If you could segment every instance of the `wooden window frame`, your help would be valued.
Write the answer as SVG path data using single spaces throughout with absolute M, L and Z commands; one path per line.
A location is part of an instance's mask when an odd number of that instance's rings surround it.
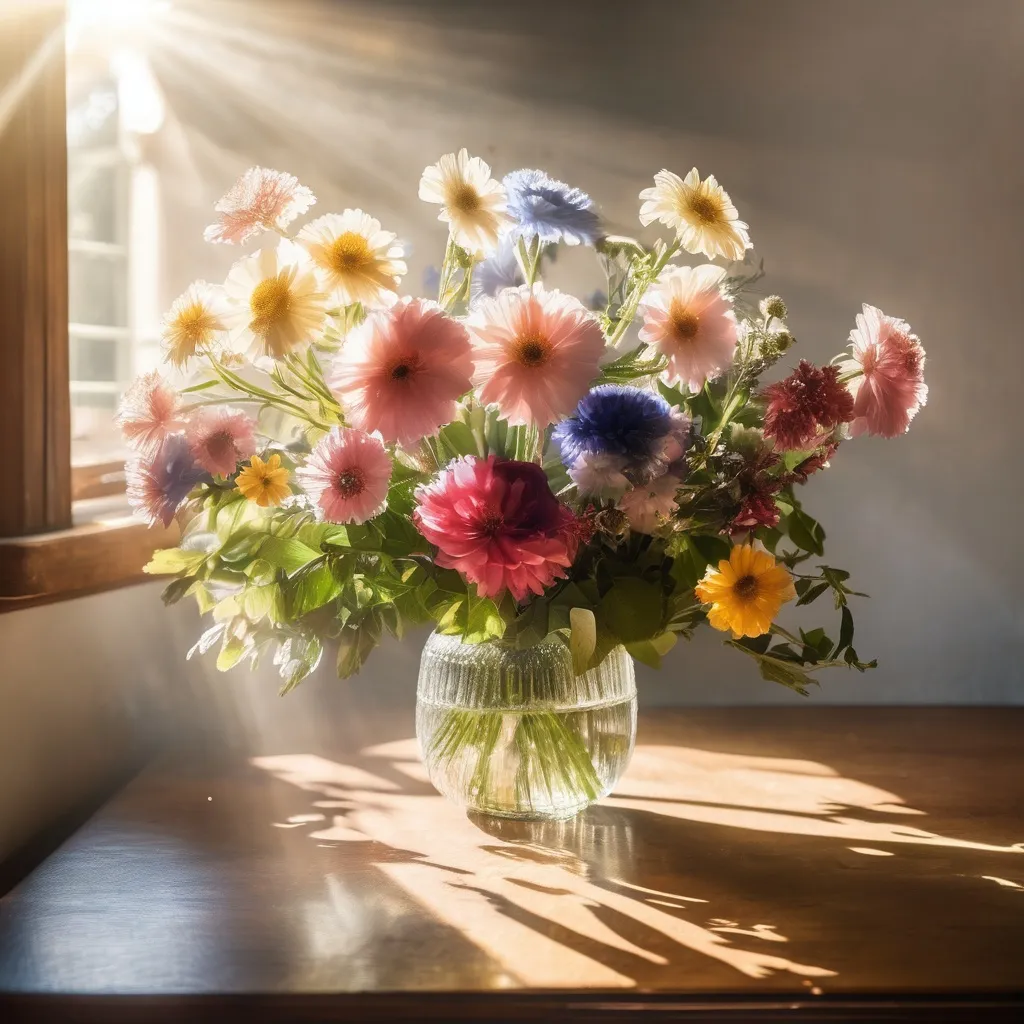
M 0 308 L 5 311 L 0 334 L 0 435 L 4 440 L 0 469 L 0 612 L 141 581 L 142 568 L 155 548 L 174 543 L 177 529 L 151 530 L 126 515 L 75 527 L 71 508 L 75 499 L 100 497 L 123 490 L 123 471 L 113 463 L 72 470 L 69 357 L 66 78 L 64 46 L 64 3 L 33 5 L 5 20 L 0 38 L 0 202 Z

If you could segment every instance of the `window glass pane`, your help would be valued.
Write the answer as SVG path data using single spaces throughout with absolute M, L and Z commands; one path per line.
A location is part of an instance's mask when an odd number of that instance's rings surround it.
M 71 345 L 71 380 L 76 381 L 101 382 L 114 382 L 117 378 L 117 358 L 118 340 L 109 338 L 76 337 L 72 334 Z
M 69 266 L 69 318 L 72 323 L 111 326 L 123 326 L 126 322 L 126 311 L 124 302 L 125 268 L 123 256 L 100 255 L 71 251 Z
M 69 147 L 83 149 L 116 145 L 119 137 L 118 103 L 116 84 L 108 79 L 94 84 L 78 96 L 69 97 L 67 118 Z
M 71 160 L 69 164 L 69 237 L 73 240 L 86 240 L 112 243 L 118 241 L 118 167 L 114 165 Z

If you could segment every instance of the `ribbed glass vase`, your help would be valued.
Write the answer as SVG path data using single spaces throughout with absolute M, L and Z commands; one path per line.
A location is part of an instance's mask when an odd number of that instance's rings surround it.
M 427 641 L 422 656 L 417 695 L 417 734 L 430 780 L 445 797 L 467 808 L 493 815 L 526 819 L 558 819 L 570 817 L 610 792 L 626 768 L 633 750 L 636 726 L 636 690 L 632 660 L 623 647 L 614 649 L 597 668 L 576 676 L 568 648 L 558 640 L 548 640 L 528 649 L 516 649 L 499 642 L 464 644 L 459 637 L 433 633 Z

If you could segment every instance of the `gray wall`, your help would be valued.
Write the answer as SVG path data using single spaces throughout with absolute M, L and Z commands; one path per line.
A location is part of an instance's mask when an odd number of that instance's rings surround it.
M 842 347 L 862 299 L 909 319 L 927 346 L 931 401 L 904 440 L 852 442 L 807 493 L 807 505 L 829 527 L 828 561 L 855 571 L 855 582 L 875 598 L 858 606 L 859 648 L 882 662 L 874 674 L 828 676 L 815 700 L 833 702 L 1020 702 L 1024 697 L 1019 395 L 1024 358 L 1019 325 L 1024 4 L 994 0 L 862 0 L 846 2 L 474 3 L 288 4 L 286 18 L 260 15 L 253 5 L 199 5 L 207 18 L 227 9 L 222 29 L 207 23 L 202 47 L 172 25 L 160 31 L 151 52 L 173 114 L 151 154 L 165 175 L 167 244 L 165 291 L 170 299 L 194 276 L 223 277 L 231 254 L 195 244 L 213 200 L 242 167 L 257 161 L 294 171 L 318 191 L 321 210 L 360 204 L 414 244 L 412 283 L 443 245 L 442 228 L 414 195 L 421 167 L 461 144 L 488 158 L 498 172 L 535 164 L 594 193 L 615 230 L 635 231 L 636 196 L 660 167 L 715 173 L 731 192 L 767 265 L 770 287 L 788 299 L 801 355 L 823 360 Z M 191 609 L 163 612 L 154 585 L 1 616 L 0 747 L 20 768 L 4 777 L 3 805 L 21 822 L 0 833 L 0 853 L 53 811 L 51 793 L 62 778 L 67 793 L 104 774 L 157 731 L 204 732 L 229 742 L 285 720 L 297 738 L 330 726 L 323 713 L 412 700 L 416 644 L 380 650 L 363 678 L 346 684 L 320 678 L 279 703 L 274 681 L 181 661 L 199 626 Z M 640 673 L 646 703 L 765 703 L 800 699 L 755 677 L 750 664 L 707 634 L 673 653 L 661 674 Z M 584 256 L 560 266 L 564 280 L 581 287 L 598 284 Z
M 166 205 L 165 299 L 197 276 L 223 277 L 232 254 L 196 243 L 212 202 L 241 169 L 254 161 L 291 170 L 316 189 L 322 211 L 360 204 L 413 244 L 411 285 L 440 252 L 444 230 L 414 195 L 421 168 L 441 154 L 465 144 L 501 172 L 536 165 L 593 193 L 614 230 L 636 231 L 637 194 L 660 167 L 715 173 L 732 193 L 769 271 L 769 286 L 789 301 L 800 354 L 822 361 L 842 347 L 863 299 L 910 320 L 927 346 L 931 400 L 904 440 L 851 442 L 807 494 L 807 505 L 829 527 L 828 561 L 854 570 L 856 584 L 875 598 L 858 606 L 859 651 L 881 659 L 875 673 L 828 676 L 814 701 L 1020 703 L 1024 698 L 1019 393 L 1024 362 L 1020 324 L 1024 6 L 1013 0 L 913 0 L 577 3 L 568 2 L 287 4 L 201 5 L 203 32 L 174 22 L 153 35 L 151 54 L 172 112 L 149 154 L 163 173 Z M 342 715 L 370 713 L 379 703 L 411 709 L 417 655 L 416 641 L 379 650 L 363 677 L 344 684 L 332 679 L 330 666 L 283 702 L 269 673 L 217 675 L 211 664 L 182 661 L 199 628 L 192 609 L 163 610 L 156 584 L 0 616 L 0 747 L 9 766 L 0 784 L 0 855 L 162 733 L 233 745 L 282 728 L 296 746 L 312 740 Z M 750 665 L 708 633 L 673 652 L 661 674 L 641 670 L 641 697 L 648 705 L 799 702 L 799 697 L 757 678 Z M 599 283 L 584 253 L 558 267 L 564 281 L 582 289 Z

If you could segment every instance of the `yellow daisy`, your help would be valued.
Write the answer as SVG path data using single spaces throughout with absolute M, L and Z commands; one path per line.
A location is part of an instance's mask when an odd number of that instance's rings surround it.
M 341 214 L 327 214 L 307 224 L 295 239 L 309 254 L 316 268 L 317 275 L 332 304 L 342 306 L 357 302 L 369 307 L 384 305 L 393 297 L 401 278 L 407 272 L 402 245 L 395 244 L 396 234 L 382 230 L 379 221 L 358 209 L 347 209 Z
M 277 360 L 317 339 L 324 329 L 327 313 L 327 297 L 321 292 L 313 267 L 305 250 L 289 240 L 282 240 L 277 247 L 264 249 L 237 262 L 230 272 L 224 287 L 231 306 L 224 319 L 229 331 L 231 347 L 236 352 L 248 351 L 251 357 L 268 356 Z
M 203 281 L 195 281 L 173 303 L 163 322 L 162 339 L 167 360 L 180 369 L 196 354 L 210 350 L 226 329 L 223 317 L 226 310 L 223 295 L 220 289 Z
M 693 168 L 684 179 L 665 169 L 655 174 L 655 186 L 642 191 L 639 196 L 644 201 L 638 218 L 645 226 L 657 220 L 676 231 L 680 243 L 686 251 L 695 254 L 702 253 L 710 258 L 720 255 L 729 260 L 741 260 L 746 249 L 752 248 L 747 225 L 738 219 L 738 213 L 729 196 L 712 175 L 702 181 L 697 169 Z
M 281 456 L 275 453 L 265 461 L 257 455 L 252 456 L 249 464 L 236 477 L 236 487 L 248 500 L 255 501 L 260 507 L 279 506 L 283 500 L 291 495 L 292 491 L 288 483 L 289 471 L 281 465 Z
M 443 206 L 437 219 L 450 224 L 451 235 L 458 244 L 475 254 L 490 254 L 496 250 L 502 229 L 512 223 L 506 209 L 506 193 L 502 184 L 490 177 L 490 166 L 478 157 L 471 157 L 463 147 L 457 155 L 453 153 L 441 157 L 437 164 L 428 167 L 424 170 L 419 187 L 419 199 Z
M 701 602 L 712 606 L 708 614 L 709 623 L 716 629 L 723 631 L 731 630 L 734 639 L 760 636 L 768 632 L 783 603 L 797 597 L 792 578 L 785 567 L 777 565 L 774 556 L 764 550 L 744 544 L 733 546 L 729 559 L 720 560 L 717 569 L 709 568 L 694 592 Z

